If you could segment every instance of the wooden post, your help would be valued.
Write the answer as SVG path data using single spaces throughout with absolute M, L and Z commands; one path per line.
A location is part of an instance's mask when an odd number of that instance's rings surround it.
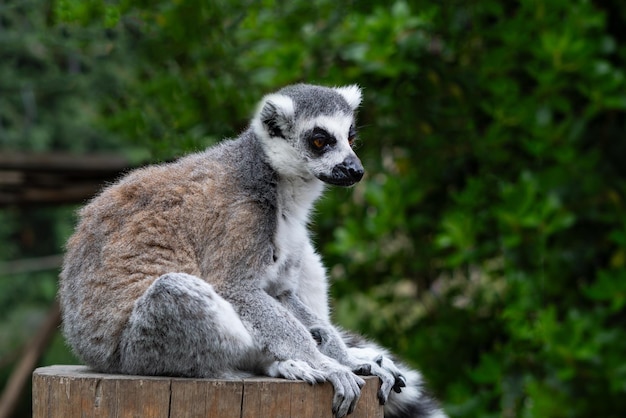
M 173 378 L 102 374 L 93 372 L 84 366 L 51 366 L 36 369 L 33 375 L 33 418 L 117 417 L 173 418 L 178 417 L 227 418 L 332 418 L 332 405 L 333 390 L 331 384 L 310 385 L 304 382 L 262 377 L 233 380 Z M 357 407 L 350 418 L 383 418 L 383 409 L 377 400 L 378 378 L 366 377 L 366 384 L 363 389 Z

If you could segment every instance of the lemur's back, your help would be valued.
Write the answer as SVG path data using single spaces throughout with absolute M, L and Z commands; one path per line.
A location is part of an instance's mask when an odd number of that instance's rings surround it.
M 238 219 L 240 210 L 245 211 L 246 201 L 259 200 L 254 191 L 255 178 L 241 179 L 235 168 L 243 163 L 248 166 L 263 164 L 254 153 L 254 142 L 245 137 L 237 141 L 228 141 L 205 152 L 192 155 L 173 163 L 147 167 L 133 172 L 107 188 L 80 211 L 80 219 L 75 234 L 68 240 L 64 267 L 61 274 L 60 295 L 64 311 L 64 331 L 70 343 L 85 361 L 95 366 L 108 364 L 116 357 L 120 336 L 136 301 L 158 277 L 171 272 L 187 273 L 204 279 L 218 287 L 225 278 L 220 272 L 230 269 L 224 264 L 232 261 L 232 255 L 220 253 L 219 239 L 230 233 L 227 229 L 232 223 L 255 222 L 255 226 L 264 223 L 261 219 Z M 269 171 L 256 170 L 259 177 L 271 175 Z M 272 194 L 262 190 L 265 199 Z

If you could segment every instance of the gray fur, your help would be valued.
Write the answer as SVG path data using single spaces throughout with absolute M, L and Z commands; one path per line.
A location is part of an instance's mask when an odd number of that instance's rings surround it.
M 337 100 L 333 95 L 328 95 L 330 88 L 319 86 L 314 86 L 303 84 L 297 84 L 282 88 L 276 93 L 286 95 L 292 98 L 295 104 L 296 112 L 294 117 L 309 119 L 319 115 L 333 116 L 339 113 L 352 114 L 355 109 L 352 109 L 346 101 Z
M 402 390 L 407 380 L 385 353 L 385 362 L 373 350 L 360 351 L 346 344 L 342 335 L 329 321 L 326 272 L 309 239 L 306 227 L 312 206 L 323 190 L 323 178 L 334 184 L 349 185 L 361 180 L 362 168 L 347 140 L 362 93 L 355 85 L 338 89 L 296 84 L 264 98 L 249 128 L 239 137 L 172 163 L 138 169 L 110 186 L 81 210 L 76 231 L 69 240 L 58 292 L 63 310 L 63 330 L 69 344 L 84 362 L 101 372 L 225 378 L 258 374 L 316 382 L 329 381 L 334 387 L 333 411 L 339 418 L 353 411 L 364 381 L 353 372 L 378 375 L 381 379 L 380 402 L 408 403 L 393 392 Z M 316 126 L 327 130 L 335 142 L 313 153 L 309 131 Z M 393 412 L 411 409 L 396 407 Z

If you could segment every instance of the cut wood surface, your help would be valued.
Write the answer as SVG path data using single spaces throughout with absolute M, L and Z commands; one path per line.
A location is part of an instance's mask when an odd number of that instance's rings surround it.
M 247 418 L 332 418 L 332 404 L 333 390 L 331 384 L 310 385 L 304 382 L 262 377 L 233 380 L 175 378 L 103 374 L 94 372 L 84 366 L 51 366 L 36 369 L 33 375 L 33 418 L 110 417 L 150 417 L 169 418 L 178 417 Z M 383 411 L 376 396 L 379 385 L 378 377 L 365 377 L 366 382 L 356 409 L 349 418 L 383 418 Z

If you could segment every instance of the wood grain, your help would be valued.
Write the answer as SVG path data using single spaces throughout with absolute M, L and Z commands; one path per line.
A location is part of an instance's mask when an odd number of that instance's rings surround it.
M 333 418 L 331 409 L 333 390 L 329 384 L 310 385 L 304 382 L 261 377 L 233 380 L 172 378 L 102 374 L 93 372 L 84 366 L 51 366 L 36 369 L 33 375 L 33 418 L 109 417 L 129 417 L 166 418 L 184 417 L 221 418 Z M 383 418 L 383 408 L 379 405 L 376 395 L 379 385 L 378 378 L 367 377 L 358 405 L 351 418 Z

